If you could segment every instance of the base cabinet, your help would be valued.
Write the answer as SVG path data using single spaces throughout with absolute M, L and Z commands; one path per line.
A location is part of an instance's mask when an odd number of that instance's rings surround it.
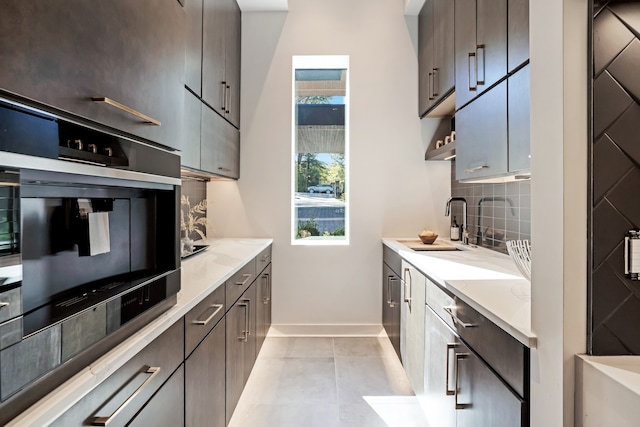
M 182 364 L 173 374 L 169 379 L 127 426 L 130 427 L 138 427 L 159 426 L 163 425 L 175 427 L 180 427 L 185 425 L 184 412 L 184 388 L 185 384 L 184 367 Z
M 385 330 L 397 354 L 400 358 L 400 331 L 401 309 L 401 279 L 388 265 L 383 263 L 382 292 L 382 319 Z
M 186 414 L 185 421 L 186 427 L 198 427 L 202 426 L 217 427 L 222 427 L 226 426 L 225 404 L 225 319 L 223 318 L 187 359 L 185 363 L 186 376 L 185 389 Z
M 255 284 L 249 287 L 229 310 L 226 316 L 226 376 L 227 380 L 226 393 L 226 418 L 228 423 L 239 400 L 256 358 L 256 335 L 255 331 L 256 319 L 256 288 Z
M 425 325 L 424 321 L 425 311 L 425 288 L 426 278 L 414 266 L 402 261 L 403 278 L 401 316 L 401 352 L 403 365 L 408 378 L 416 395 L 421 398 L 424 392 L 424 361 Z
M 257 291 L 256 316 L 256 354 L 258 354 L 264 342 L 271 324 L 271 265 L 269 264 L 259 276 L 256 281 Z

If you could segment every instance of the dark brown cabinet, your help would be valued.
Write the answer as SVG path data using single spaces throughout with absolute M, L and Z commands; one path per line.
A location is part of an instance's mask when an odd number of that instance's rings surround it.
M 507 74 L 507 0 L 455 0 L 455 53 L 456 109 L 461 108 L 477 96 L 494 85 Z
M 97 3 L 89 0 L 77 0 L 41 2 L 10 1 L 3 2 L 3 12 L 0 16 L 0 57 L 4 58 L 0 74 L 1 90 L 35 101 L 38 105 L 58 115 L 69 115 L 156 143 L 179 149 L 182 132 L 182 115 L 183 99 L 185 52 L 185 12 L 176 0 L 143 0 L 139 1 L 117 0 Z
M 401 268 L 401 260 L 399 256 L 385 246 L 384 245 L 383 250 L 382 293 L 382 320 L 384 329 L 396 352 L 401 359 L 400 346 L 401 301 L 402 282 L 399 275 Z
M 202 112 L 203 106 L 201 100 L 188 90 L 184 90 L 184 130 L 181 151 L 181 166 L 197 170 L 201 170 L 201 134 Z
M 186 403 L 185 426 L 190 427 L 208 426 L 213 427 L 224 427 L 227 423 L 225 412 L 225 391 L 226 387 L 225 378 L 225 324 L 225 320 L 223 317 L 192 353 L 188 357 L 185 362 L 186 377 L 184 398 Z
M 256 358 L 256 314 L 257 298 L 256 286 L 252 285 L 247 289 L 233 306 L 228 311 L 226 317 L 226 416 L 228 423 L 239 400 Z
M 454 53 L 454 2 L 449 0 L 427 0 L 420 11 L 418 28 L 419 34 L 419 116 L 430 115 L 432 109 L 436 106 L 446 97 L 452 93 L 455 84 Z
M 508 73 L 512 72 L 529 59 L 529 0 L 508 0 Z
M 241 12 L 235 0 L 204 0 L 203 16 L 202 99 L 206 103 L 237 128 L 240 126 L 240 84 Z
M 508 174 L 508 139 L 507 116 L 507 82 L 504 81 L 497 86 L 476 99 L 456 113 L 456 168 L 455 175 L 457 180 L 472 180 Z
M 526 65 L 508 78 L 508 166 L 509 172 L 528 172 L 530 169 L 530 80 L 529 65 Z
M 181 365 L 172 375 L 169 379 L 126 427 L 134 427 L 163 426 L 181 427 L 185 425 L 184 413 L 184 391 L 185 383 L 184 366 Z M 206 424 L 212 427 L 213 424 Z
M 202 105 L 201 118 L 201 144 L 200 148 L 201 160 L 201 170 L 222 176 L 237 179 L 239 178 L 240 170 L 240 132 L 223 119 L 220 115 L 206 105 Z
M 184 0 L 184 8 L 186 15 L 186 20 L 187 24 L 186 29 L 185 70 L 185 85 L 200 98 L 202 95 L 202 66 L 203 44 L 203 0 Z
M 269 264 L 258 276 L 255 285 L 257 288 L 256 315 L 256 353 L 259 353 L 271 325 L 271 296 L 272 282 L 271 265 Z

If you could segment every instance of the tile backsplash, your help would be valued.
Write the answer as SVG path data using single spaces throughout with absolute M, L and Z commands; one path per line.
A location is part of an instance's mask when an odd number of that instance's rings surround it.
M 467 201 L 468 229 L 470 242 L 507 254 L 506 240 L 531 239 L 531 203 L 530 180 L 526 180 L 504 183 L 460 183 L 455 179 L 455 161 L 451 161 L 451 197 L 463 197 Z M 458 224 L 462 226 L 462 203 L 453 203 L 451 209 L 451 221 L 455 215 Z M 479 229 L 482 233 L 482 237 L 478 243 Z
M 202 239 L 202 235 L 206 235 L 206 227 L 203 223 L 202 218 L 206 218 L 206 182 L 190 179 L 183 179 L 181 189 L 181 203 L 182 217 L 186 226 L 190 221 L 192 229 L 188 234 L 188 237 L 194 240 Z M 204 213 L 199 208 L 194 208 L 204 201 Z M 184 230 L 180 235 L 184 238 Z M 189 215 L 191 212 L 191 220 Z

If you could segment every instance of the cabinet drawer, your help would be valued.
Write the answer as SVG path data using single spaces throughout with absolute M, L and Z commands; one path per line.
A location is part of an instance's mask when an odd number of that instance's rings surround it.
M 383 245 L 383 262 L 389 266 L 397 276 L 401 276 L 402 268 L 402 260 L 400 256 L 395 252 L 391 249 L 385 245 Z
M 22 310 L 21 287 L 18 287 L 4 292 L 0 292 L 0 323 L 12 318 L 13 318 L 22 314 Z
M 270 246 L 263 250 L 256 258 L 256 274 L 259 275 L 267 266 L 271 261 L 271 244 Z
M 208 333 L 224 315 L 226 311 L 225 306 L 225 286 L 221 285 L 195 307 L 186 314 L 184 318 L 185 322 L 185 352 L 187 356 L 191 353 Z
M 177 322 L 109 377 L 90 393 L 78 402 L 52 424 L 54 426 L 81 426 L 92 425 L 98 417 L 113 417 L 108 421 L 104 420 L 110 426 L 120 426 L 127 425 L 180 365 L 184 359 L 183 345 L 184 339 L 184 330 L 182 322 Z
M 235 274 L 231 278 L 226 281 L 226 306 L 228 310 L 248 288 L 254 280 L 256 276 L 255 268 L 256 266 L 255 260 L 251 260 Z

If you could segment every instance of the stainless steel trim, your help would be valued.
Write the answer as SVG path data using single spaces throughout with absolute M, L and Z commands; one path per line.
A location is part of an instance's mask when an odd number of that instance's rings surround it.
M 97 426 L 106 426 L 129 404 L 135 399 L 138 394 L 142 392 L 155 377 L 160 373 L 161 369 L 160 367 L 150 367 L 143 373 L 151 374 L 117 409 L 110 415 L 106 417 L 102 417 L 98 416 L 93 418 L 92 425 Z
M 112 168 L 101 167 L 92 165 L 26 155 L 7 152 L 2 152 L 2 166 L 7 167 L 56 172 L 95 177 L 96 176 L 118 179 L 172 185 L 181 185 L 181 179 L 163 176 Z
M 119 109 L 120 110 L 139 118 L 143 120 L 143 123 L 150 124 L 157 126 L 161 126 L 161 122 L 146 115 L 134 109 L 116 101 L 107 97 L 92 97 L 91 100 L 95 102 L 107 104 Z
M 223 304 L 213 304 L 208 307 L 211 308 L 216 308 L 212 314 L 204 320 L 196 320 L 192 321 L 192 324 L 196 325 L 200 325 L 204 326 L 208 324 L 220 311 L 224 306 Z
M 236 285 L 241 286 L 247 285 L 246 284 L 252 276 L 252 274 L 248 274 L 246 273 L 241 276 L 245 278 L 245 280 L 241 282 L 236 282 Z
M 465 328 L 477 327 L 479 325 L 472 323 L 465 323 L 454 314 L 453 311 L 456 307 L 448 306 L 443 306 L 443 310 L 445 310 L 452 318 L 454 322 L 455 323 Z

